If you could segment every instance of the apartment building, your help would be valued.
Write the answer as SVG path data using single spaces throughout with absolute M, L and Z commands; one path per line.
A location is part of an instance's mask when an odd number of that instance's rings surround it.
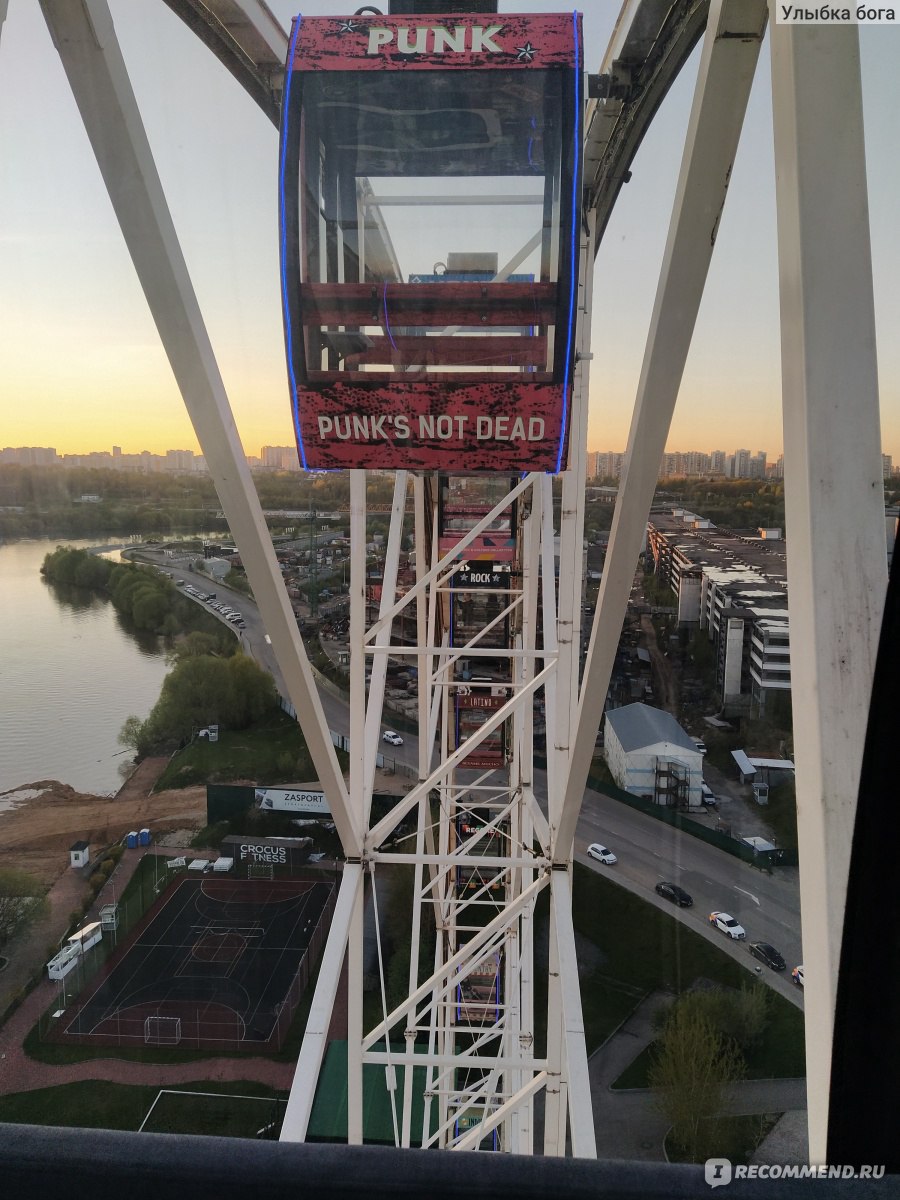
M 683 509 L 675 509 L 668 515 L 655 514 L 648 528 L 648 544 L 657 575 L 669 585 L 676 599 L 678 624 L 703 630 L 716 649 L 717 684 L 725 712 L 764 712 L 776 694 L 783 697 L 790 695 L 790 657 L 785 548 L 781 529 L 760 529 L 751 534 L 720 531 L 709 521 Z

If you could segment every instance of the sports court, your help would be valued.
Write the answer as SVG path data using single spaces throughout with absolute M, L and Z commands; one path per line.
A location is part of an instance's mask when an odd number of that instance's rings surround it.
M 208 1049 L 242 1049 L 255 1052 L 279 1047 L 325 940 L 334 904 L 335 883 L 318 877 L 286 880 L 239 879 L 180 878 L 163 894 L 79 997 L 77 1009 L 67 1012 L 56 1027 L 56 1039 L 101 1045 L 163 1045 Z

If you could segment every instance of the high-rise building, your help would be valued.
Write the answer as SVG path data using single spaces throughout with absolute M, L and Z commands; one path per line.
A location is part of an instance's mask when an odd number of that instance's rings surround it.
M 178 473 L 189 472 L 194 469 L 194 452 L 187 450 L 167 450 L 166 455 L 165 470 L 169 472 Z
M 296 448 L 292 446 L 262 446 L 260 453 L 260 462 L 262 467 L 270 469 L 300 471 Z
M 595 452 L 594 459 L 594 478 L 620 478 L 624 455 L 616 452 Z
M 7 464 L 14 464 L 24 466 L 46 466 L 58 464 L 60 460 L 55 449 L 51 447 L 21 447 L 15 448 L 7 447 L 0 451 L 0 463 Z
M 767 456 L 765 451 L 759 451 L 755 457 L 750 459 L 749 464 L 749 477 L 756 479 L 765 479 L 766 475 L 766 466 Z

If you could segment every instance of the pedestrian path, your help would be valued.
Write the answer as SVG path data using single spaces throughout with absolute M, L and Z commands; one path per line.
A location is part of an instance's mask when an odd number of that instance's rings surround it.
M 654 992 L 645 997 L 626 1020 L 589 1059 L 589 1072 L 598 1158 L 606 1159 L 665 1161 L 664 1143 L 668 1122 L 657 1109 L 652 1091 L 645 1089 L 612 1092 L 611 1086 L 629 1064 L 655 1039 L 655 1015 L 674 999 L 666 993 Z M 730 1088 L 727 1110 L 736 1115 L 806 1112 L 806 1081 L 802 1079 L 744 1080 Z

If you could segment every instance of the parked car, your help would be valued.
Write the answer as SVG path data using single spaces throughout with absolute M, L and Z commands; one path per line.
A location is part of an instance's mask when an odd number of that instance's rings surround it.
M 771 944 L 763 942 L 754 942 L 749 945 L 750 954 L 775 971 L 783 971 L 786 967 L 785 961 L 781 955 Z
M 384 732 L 383 737 L 383 741 L 395 746 L 399 746 L 403 744 L 403 738 L 395 732 L 389 730 Z
M 683 889 L 679 886 L 673 883 L 663 881 L 655 885 L 655 890 L 658 895 L 671 901 L 680 907 L 688 907 L 693 905 L 693 898 Z
M 587 851 L 588 856 L 593 858 L 607 865 L 614 865 L 617 861 L 617 856 L 609 849 L 601 844 L 597 843 L 588 846 Z
M 709 923 L 734 940 L 740 940 L 746 938 L 746 932 L 742 926 L 731 916 L 725 912 L 715 911 L 709 914 Z
M 701 782 L 701 802 L 704 806 L 715 809 L 718 805 L 718 800 L 707 784 Z
M 694 737 L 693 741 L 697 749 L 701 755 L 706 755 L 707 751 L 707 748 L 703 740 L 695 738 Z
M 801 963 L 793 968 L 791 974 L 792 981 L 800 987 L 804 987 L 804 967 Z

